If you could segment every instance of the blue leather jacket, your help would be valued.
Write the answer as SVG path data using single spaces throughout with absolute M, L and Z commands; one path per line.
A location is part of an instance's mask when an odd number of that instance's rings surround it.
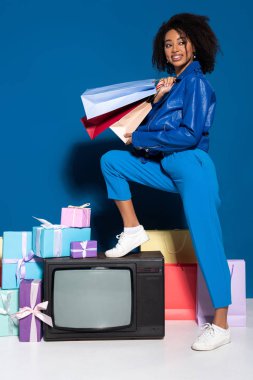
M 198 148 L 208 152 L 209 146 L 209 135 L 208 130 L 212 125 L 214 116 L 216 101 L 215 92 L 203 73 L 199 61 L 192 61 L 177 78 L 176 82 L 168 93 L 167 93 L 156 103 L 152 104 L 152 109 L 137 129 L 132 135 L 132 141 L 133 147 L 147 152 L 151 155 L 162 151 L 164 155 L 184 150 Z

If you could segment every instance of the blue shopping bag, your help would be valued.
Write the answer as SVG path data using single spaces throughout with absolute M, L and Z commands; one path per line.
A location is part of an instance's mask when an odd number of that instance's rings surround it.
M 109 112 L 132 103 L 150 96 L 156 93 L 156 79 L 146 79 L 148 80 L 143 80 L 121 83 L 92 89 L 88 89 L 81 95 L 81 99 L 84 107 L 87 119 L 95 117 Z

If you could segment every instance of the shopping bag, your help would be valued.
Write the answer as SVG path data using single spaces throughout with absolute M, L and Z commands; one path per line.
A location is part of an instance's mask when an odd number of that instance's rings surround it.
M 164 264 L 165 288 L 165 319 L 170 320 L 196 320 L 196 295 L 197 273 L 197 264 Z
M 145 243 L 141 245 L 141 251 L 151 251 L 156 250 L 161 251 L 164 257 L 166 263 L 196 263 L 197 261 L 192 243 L 191 237 L 188 229 L 175 229 L 171 230 L 147 230 L 150 240 Z
M 124 137 L 125 132 L 126 133 L 131 133 L 135 131 L 146 116 L 150 111 L 152 108 L 149 98 L 147 100 L 141 103 L 131 111 L 128 113 L 115 123 L 109 127 L 125 144 L 128 139 Z
M 81 95 L 81 99 L 85 110 L 86 117 L 88 119 L 107 113 L 116 109 L 135 102 L 145 98 L 156 93 L 156 86 L 155 88 L 156 80 L 154 79 L 148 79 L 148 80 L 129 82 L 121 83 L 113 85 L 92 89 L 88 89 Z
M 142 100 L 120 108 L 102 115 L 89 119 L 85 116 L 81 118 L 81 120 L 85 128 L 91 139 L 93 139 L 99 135 L 101 133 L 107 129 L 113 124 L 114 124 L 123 117 L 129 113 L 137 107 L 142 102 Z
M 240 326 L 246 326 L 246 289 L 245 266 L 245 260 L 227 260 L 229 266 L 231 277 L 231 287 L 232 303 L 229 305 L 227 318 L 229 326 L 239 327 Z M 196 313 L 197 323 L 201 325 L 208 322 L 211 323 L 214 316 L 215 310 L 212 304 L 210 296 L 202 273 L 198 265 L 197 282 L 197 308 Z

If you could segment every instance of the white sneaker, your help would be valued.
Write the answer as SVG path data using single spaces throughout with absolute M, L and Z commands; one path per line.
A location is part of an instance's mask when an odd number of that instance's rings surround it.
M 115 247 L 111 249 L 106 251 L 105 254 L 108 257 L 121 257 L 125 255 L 135 248 L 139 246 L 149 240 L 149 236 L 148 235 L 144 229 L 142 225 L 141 227 L 142 227 L 138 232 L 134 233 L 127 233 L 123 232 L 115 237 L 119 240 Z
M 197 338 L 194 342 L 191 347 L 194 350 L 202 350 L 200 351 L 212 350 L 226 344 L 231 342 L 231 332 L 230 328 L 226 329 L 224 329 L 214 324 L 206 323 L 202 326 L 202 328 L 203 332 Z

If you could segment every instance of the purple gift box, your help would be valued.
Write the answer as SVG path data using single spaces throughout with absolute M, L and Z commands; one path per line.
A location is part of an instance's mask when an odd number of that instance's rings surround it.
M 34 310 L 35 306 L 41 303 L 42 299 L 42 280 L 22 280 L 20 284 L 19 303 L 20 311 L 19 309 L 19 314 L 22 313 L 21 309 L 23 309 L 23 314 L 22 318 L 17 318 L 21 320 L 19 320 L 19 340 L 22 342 L 39 342 L 42 337 L 42 327 L 40 319 L 37 318 L 31 310 Z
M 70 254 L 72 258 L 79 258 L 92 257 L 96 257 L 97 255 L 97 241 L 93 240 L 88 240 L 84 241 L 76 242 L 71 242 L 71 247 Z
M 86 227 L 90 227 L 91 209 L 92 208 L 88 208 L 85 206 L 90 204 L 89 203 L 79 207 L 71 206 L 70 206 L 66 208 L 62 208 L 61 213 L 61 224 L 70 227 L 80 227 L 78 228 Z

